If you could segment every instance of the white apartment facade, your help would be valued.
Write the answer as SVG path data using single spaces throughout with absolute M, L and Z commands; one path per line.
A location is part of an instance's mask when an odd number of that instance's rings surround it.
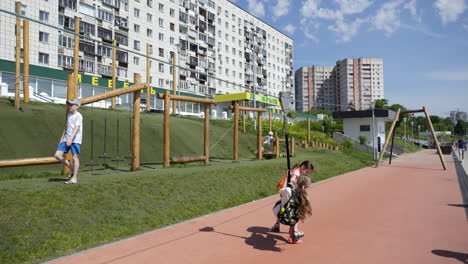
M 80 73 L 90 78 L 83 78 L 82 86 L 93 89 L 80 89 L 80 98 L 105 91 L 108 87 L 103 80 L 111 79 L 112 48 L 104 43 L 111 43 L 115 39 L 119 48 L 117 52 L 117 78 L 120 85 L 133 82 L 134 73 L 139 73 L 142 77 L 142 81 L 146 81 L 146 45 L 150 44 L 151 56 L 150 83 L 156 90 L 165 89 L 173 90 L 172 66 L 166 63 L 172 62 L 172 55 L 176 54 L 177 64 L 187 70 L 177 70 L 178 90 L 185 95 L 203 97 L 237 93 L 254 92 L 261 96 L 277 98 L 280 91 L 291 91 L 293 85 L 292 70 L 293 40 L 228 0 L 162 0 L 29 0 L 22 3 L 22 15 L 56 27 L 50 27 L 34 22 L 30 22 L 30 64 L 36 66 L 33 76 L 50 81 L 51 87 L 45 82 L 31 82 L 32 90 L 52 98 L 64 98 L 64 92 L 59 92 L 65 79 L 57 80 L 46 72 L 51 68 L 58 76 L 62 70 L 66 75 L 73 67 L 73 35 L 65 31 L 73 31 L 75 17 L 81 17 L 80 33 L 90 38 L 80 40 Z M 3 33 L 0 37 L 0 83 L 8 86 L 8 92 L 15 88 L 10 87 L 11 74 L 15 72 L 10 63 L 15 61 L 15 16 L 0 12 L 0 27 Z M 0 8 L 11 12 L 15 10 L 15 1 L 0 1 Z M 150 102 L 151 108 L 162 109 L 162 103 L 155 99 Z M 186 109 L 184 104 L 183 111 L 199 112 L 199 107 L 190 103 L 190 109 Z M 99 82 L 84 83 L 89 79 L 99 78 Z M 261 102 L 263 107 L 269 106 Z M 45 73 L 40 76 L 37 72 Z
M 306 111 L 312 109 L 326 109 L 332 111 L 363 110 L 369 109 L 376 100 L 384 98 L 384 83 L 383 58 L 347 58 L 337 61 L 335 67 L 320 67 L 316 66 L 308 67 L 303 67 L 296 71 L 295 75 L 296 91 L 296 101 L 302 104 L 297 103 L 297 111 Z

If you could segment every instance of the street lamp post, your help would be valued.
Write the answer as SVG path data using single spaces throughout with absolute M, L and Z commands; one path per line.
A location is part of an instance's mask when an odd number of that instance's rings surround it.
M 422 148 L 422 146 L 420 136 L 420 125 L 418 125 L 418 139 L 420 148 Z
M 413 143 L 414 144 L 414 123 L 415 122 L 411 121 L 412 132 L 411 130 L 412 134 L 412 135 L 411 139 Z M 414 145 L 412 145 L 412 150 L 414 146 Z
M 407 118 L 405 118 L 407 117 L 403 118 L 404 124 L 404 136 L 405 144 L 405 148 L 407 148 L 407 141 L 406 143 L 407 139 L 406 128 L 406 124 Z
M 376 155 L 375 140 L 375 114 L 374 110 L 375 106 L 375 102 L 372 102 L 372 136 L 373 152 L 373 157 L 374 161 L 376 159 Z

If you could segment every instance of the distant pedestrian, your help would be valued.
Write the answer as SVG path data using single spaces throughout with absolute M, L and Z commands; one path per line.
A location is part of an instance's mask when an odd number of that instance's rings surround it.
M 464 155 L 467 150 L 468 141 L 464 140 L 462 136 L 461 136 L 459 140 L 458 139 L 457 144 L 459 156 L 460 161 L 463 162 L 464 158 Z
M 296 190 L 290 187 L 285 187 L 280 190 L 281 200 L 276 203 L 273 209 L 274 214 L 277 216 L 277 222 L 271 232 L 279 232 L 279 223 L 290 226 L 289 229 L 289 237 L 287 242 L 293 244 L 298 244 L 303 243 L 301 239 L 304 235 L 304 232 L 298 230 L 298 224 L 299 220 L 304 221 L 307 217 L 312 215 L 312 209 L 308 198 L 307 189 L 310 185 L 310 178 L 304 174 L 298 177 Z
M 74 99 L 66 102 L 68 107 L 69 113 L 67 117 L 67 122 L 66 127 L 59 142 L 57 150 L 54 156 L 59 161 L 70 169 L 70 174 L 68 179 L 64 184 L 76 184 L 79 166 L 79 161 L 78 154 L 80 154 L 80 146 L 82 142 L 83 116 L 77 111 L 81 104 L 78 99 Z M 72 166 L 69 161 L 63 157 L 63 153 L 68 153 L 71 149 L 74 164 Z

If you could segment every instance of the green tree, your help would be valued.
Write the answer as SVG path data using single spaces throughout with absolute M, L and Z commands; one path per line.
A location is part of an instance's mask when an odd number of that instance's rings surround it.
M 458 120 L 454 128 L 454 134 L 459 136 L 463 136 L 467 134 L 467 124 L 462 120 Z
M 373 108 L 380 109 L 388 109 L 389 105 L 388 107 L 388 100 L 386 99 L 377 99 L 375 102 L 375 107 Z
M 288 117 L 292 119 L 295 119 L 297 116 L 297 112 L 293 110 L 291 112 L 290 110 L 287 114 Z

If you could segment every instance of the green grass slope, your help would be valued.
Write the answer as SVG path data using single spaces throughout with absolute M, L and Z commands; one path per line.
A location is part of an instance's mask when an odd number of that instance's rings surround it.
M 128 172 L 128 164 L 122 161 L 118 168 L 103 170 L 102 166 L 92 171 L 85 167 L 79 174 L 79 185 L 63 185 L 63 176 L 58 174 L 60 165 L 25 167 L 0 169 L 0 263 L 38 263 L 55 258 L 197 217 L 276 194 L 276 185 L 286 169 L 286 159 L 255 160 L 255 134 L 240 134 L 240 162 L 232 162 L 232 123 L 224 121 L 212 121 L 210 143 L 212 160 L 209 166 L 192 163 L 162 170 L 162 116 L 155 114 L 142 114 L 142 168 L 135 172 Z M 64 106 L 35 103 L 23 106 L 23 111 L 15 111 L 9 101 L 0 99 L 0 113 L 1 159 L 48 156 L 53 154 L 64 123 Z M 299 149 L 291 161 L 292 165 L 303 160 L 312 160 L 317 172 L 310 176 L 314 182 L 368 166 L 371 156 L 367 153 L 354 152 L 349 154 L 317 148 Z M 175 155 L 202 155 L 203 121 L 184 118 L 171 118 L 171 149 Z M 102 120 L 107 116 L 108 124 L 116 123 L 117 118 L 128 121 L 129 113 L 84 108 L 80 109 L 85 119 L 85 139 L 81 158 L 84 164 L 89 158 L 90 119 L 100 120 L 101 124 L 95 126 L 103 128 Z M 122 120 L 119 147 L 119 151 L 126 155 L 129 134 L 123 131 L 129 131 Z M 117 150 L 111 143 L 117 140 L 115 126 L 108 125 L 108 153 L 112 156 Z M 102 152 L 103 131 L 95 134 L 95 157 Z

